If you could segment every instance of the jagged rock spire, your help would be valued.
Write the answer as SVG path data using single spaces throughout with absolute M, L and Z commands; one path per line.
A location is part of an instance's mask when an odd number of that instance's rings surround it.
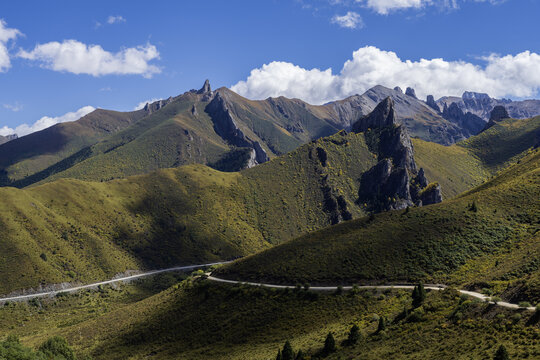
M 407 87 L 405 94 L 414 98 L 417 99 L 417 97 L 415 93 L 415 90 L 413 88 L 409 87 Z
M 428 95 L 426 100 L 426 104 L 433 109 L 438 113 L 442 112 L 441 111 L 440 108 L 436 102 L 433 96 L 434 95 Z
M 206 93 L 211 92 L 211 87 L 208 79 L 206 79 L 204 84 L 202 88 L 196 92 L 199 94 L 203 94 Z
M 369 129 L 386 127 L 391 126 L 397 124 L 397 120 L 394 107 L 394 102 L 391 97 L 387 97 L 387 98 L 377 105 L 373 111 L 369 114 L 360 118 L 352 127 L 353 132 L 364 132 Z

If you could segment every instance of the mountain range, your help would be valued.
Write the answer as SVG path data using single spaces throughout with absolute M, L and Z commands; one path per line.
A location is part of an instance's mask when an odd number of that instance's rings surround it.
M 387 96 L 393 99 L 398 122 L 406 127 L 411 137 L 449 145 L 479 133 L 485 126 L 485 121 L 470 111 L 483 115 L 492 104 L 499 104 L 498 100 L 471 103 L 469 99 L 487 99 L 480 94 L 466 93 L 462 99 L 444 98 L 435 103 L 431 96 L 426 102 L 417 99 L 412 88 L 405 93 L 399 88 L 393 89 L 377 86 L 360 95 L 318 106 L 308 104 L 298 99 L 274 98 L 258 101 L 248 100 L 226 88 L 212 91 L 207 80 L 201 89 L 189 91 L 181 95 L 152 103 L 137 111 L 121 112 L 99 109 L 74 122 L 62 123 L 0 145 L 0 185 L 21 187 L 67 177 L 88 180 L 102 181 L 139 174 L 158 169 L 194 163 L 206 164 L 218 170 L 233 171 L 253 166 L 293 150 L 302 144 L 344 130 L 350 130 L 352 124 L 361 116 L 368 114 Z M 521 109 L 518 115 L 537 112 L 536 101 L 512 102 L 512 109 Z M 437 106 L 450 103 L 450 99 L 457 100 L 441 111 Z

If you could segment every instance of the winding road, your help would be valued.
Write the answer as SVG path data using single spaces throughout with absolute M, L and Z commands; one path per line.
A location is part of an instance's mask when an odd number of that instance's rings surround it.
M 297 286 L 285 285 L 281 285 L 230 280 L 218 278 L 209 274 L 208 280 L 224 283 L 233 284 L 244 284 L 248 285 L 282 289 L 293 289 Z M 360 289 L 402 289 L 413 290 L 415 286 L 413 285 L 365 285 L 363 286 L 356 286 Z M 520 307 L 519 305 L 501 301 L 494 302 L 489 300 L 489 304 L 493 304 L 507 308 L 517 310 L 522 310 L 535 311 L 536 307 Z M 460 293 L 484 301 L 488 301 L 491 297 L 476 292 L 464 290 L 456 290 Z M 335 291 L 339 288 L 336 286 L 310 286 L 308 290 L 317 291 Z M 440 291 L 445 289 L 446 285 L 425 285 L 424 288 L 430 290 Z M 351 290 L 354 286 L 341 286 L 342 290 Z
M 128 276 L 119 277 L 109 280 L 78 286 L 70 286 L 57 290 L 20 295 L 0 298 L 0 303 L 4 303 L 10 301 L 20 301 L 29 300 L 35 298 L 55 296 L 60 293 L 69 293 L 87 289 L 96 288 L 101 285 L 106 285 L 121 282 L 129 281 L 162 273 L 170 272 L 191 270 L 229 263 L 233 261 L 224 261 L 211 263 L 174 267 L 150 271 Z M 207 280 L 218 282 L 232 284 L 243 284 L 253 286 L 257 286 L 282 289 L 293 289 L 297 286 L 249 282 L 243 281 L 222 279 L 208 274 Z M 357 287 L 360 289 L 405 289 L 410 290 L 414 289 L 414 285 L 366 285 Z M 491 304 L 495 304 L 509 309 L 535 311 L 536 307 L 531 307 L 523 308 L 516 304 L 500 301 L 496 302 L 490 301 Z M 457 290 L 462 294 L 485 301 L 489 301 L 490 297 L 476 292 L 464 290 Z M 308 289 L 312 291 L 336 291 L 339 286 L 312 286 Z M 446 289 L 446 285 L 424 285 L 425 289 L 438 291 Z M 351 290 L 354 286 L 342 286 L 342 290 Z
M 121 277 L 85 285 L 68 287 L 58 290 L 43 292 L 0 298 L 0 302 L 29 300 L 34 298 L 45 297 L 51 297 L 56 295 L 59 293 L 67 293 L 79 291 L 81 290 L 95 288 L 101 285 L 111 284 L 125 281 L 129 281 L 140 278 L 156 275 L 162 273 L 180 271 L 193 270 L 199 268 L 203 268 L 215 265 L 220 265 L 228 263 L 232 261 L 226 261 L 222 262 L 219 262 L 185 266 L 181 266 L 145 272 L 133 275 Z

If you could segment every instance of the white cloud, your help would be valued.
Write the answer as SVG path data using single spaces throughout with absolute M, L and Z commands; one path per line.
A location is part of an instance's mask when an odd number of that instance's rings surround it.
M 246 80 L 233 85 L 231 89 L 248 98 L 257 99 L 280 96 L 295 97 L 314 104 L 320 104 L 363 92 L 376 85 L 390 87 L 399 86 L 403 88 L 410 86 L 416 89 L 416 93 L 423 98 L 430 93 L 436 97 L 447 95 L 460 95 L 465 91 L 485 92 L 496 97 L 528 97 L 536 95 L 540 89 L 540 55 L 529 51 L 513 55 L 502 56 L 494 54 L 482 59 L 486 63 L 482 66 L 462 61 L 447 61 L 441 58 L 413 60 L 401 60 L 395 52 L 381 50 L 370 45 L 354 51 L 351 59 L 346 61 L 340 73 L 335 75 L 330 68 L 325 70 L 313 69 L 304 69 L 288 62 L 272 62 L 252 71 Z
M 39 131 L 59 123 L 77 120 L 89 113 L 95 110 L 95 108 L 91 106 L 85 106 L 74 112 L 69 112 L 61 116 L 55 117 L 51 117 L 45 116 L 30 125 L 26 124 L 22 124 L 18 126 L 14 129 L 6 126 L 0 128 L 0 135 L 4 136 L 12 134 L 16 134 L 20 137 L 34 132 Z
M 362 3 L 369 8 L 373 9 L 375 11 L 380 14 L 387 14 L 391 11 L 412 8 L 420 8 L 426 5 L 430 5 L 434 2 L 431 0 L 356 0 L 356 2 Z
M 125 23 L 126 21 L 126 19 L 122 16 L 109 16 L 107 20 L 107 23 L 110 24 L 121 23 Z
M 9 53 L 7 46 L 8 42 L 15 39 L 23 34 L 19 30 L 11 28 L 7 28 L 7 25 L 4 20 L 0 19 L 0 72 L 4 72 L 8 70 L 11 66 L 10 58 Z
M 345 15 L 341 16 L 335 15 L 332 19 L 332 23 L 336 23 L 337 24 L 341 27 L 353 29 L 358 28 L 362 28 L 364 25 L 363 21 L 361 17 L 358 13 L 349 11 Z
M 23 106 L 23 105 L 18 102 L 13 103 L 15 104 L 3 104 L 3 107 L 6 109 L 10 110 L 14 112 L 18 112 L 18 111 L 22 110 Z
M 137 74 L 149 78 L 154 74 L 162 72 L 158 67 L 148 63 L 155 59 L 159 59 L 159 53 L 154 45 L 149 44 L 132 48 L 126 48 L 116 53 L 105 51 L 100 45 L 88 45 L 75 40 L 65 40 L 62 42 L 52 42 L 36 45 L 34 49 L 30 51 L 20 50 L 18 56 L 22 58 L 39 62 L 42 67 L 56 71 L 69 72 L 76 74 L 88 74 L 94 76 L 99 76 L 113 74 L 125 75 L 132 74 Z
M 152 99 L 141 102 L 136 105 L 133 110 L 139 110 L 143 108 L 148 103 L 150 104 L 157 101 L 161 100 L 162 99 L 153 98 Z

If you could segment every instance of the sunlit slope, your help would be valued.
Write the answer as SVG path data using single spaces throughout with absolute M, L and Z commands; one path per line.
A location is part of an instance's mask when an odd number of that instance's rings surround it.
M 517 281 L 534 281 L 537 287 L 538 267 L 528 263 L 535 260 L 531 254 L 538 253 L 538 237 L 540 214 L 540 151 L 535 150 L 493 179 L 463 195 L 442 203 L 425 207 L 379 214 L 373 218 L 364 218 L 347 222 L 312 233 L 239 261 L 222 269 L 222 276 L 247 280 L 264 280 L 289 283 L 339 283 L 401 281 L 412 281 L 420 279 L 427 281 L 450 281 L 460 284 L 477 281 L 472 272 L 482 266 L 482 279 L 493 281 L 505 281 L 505 285 Z M 490 270 L 487 265 L 500 266 L 500 270 Z M 528 247 L 525 257 L 521 247 Z M 540 300 L 537 290 L 533 300 Z

